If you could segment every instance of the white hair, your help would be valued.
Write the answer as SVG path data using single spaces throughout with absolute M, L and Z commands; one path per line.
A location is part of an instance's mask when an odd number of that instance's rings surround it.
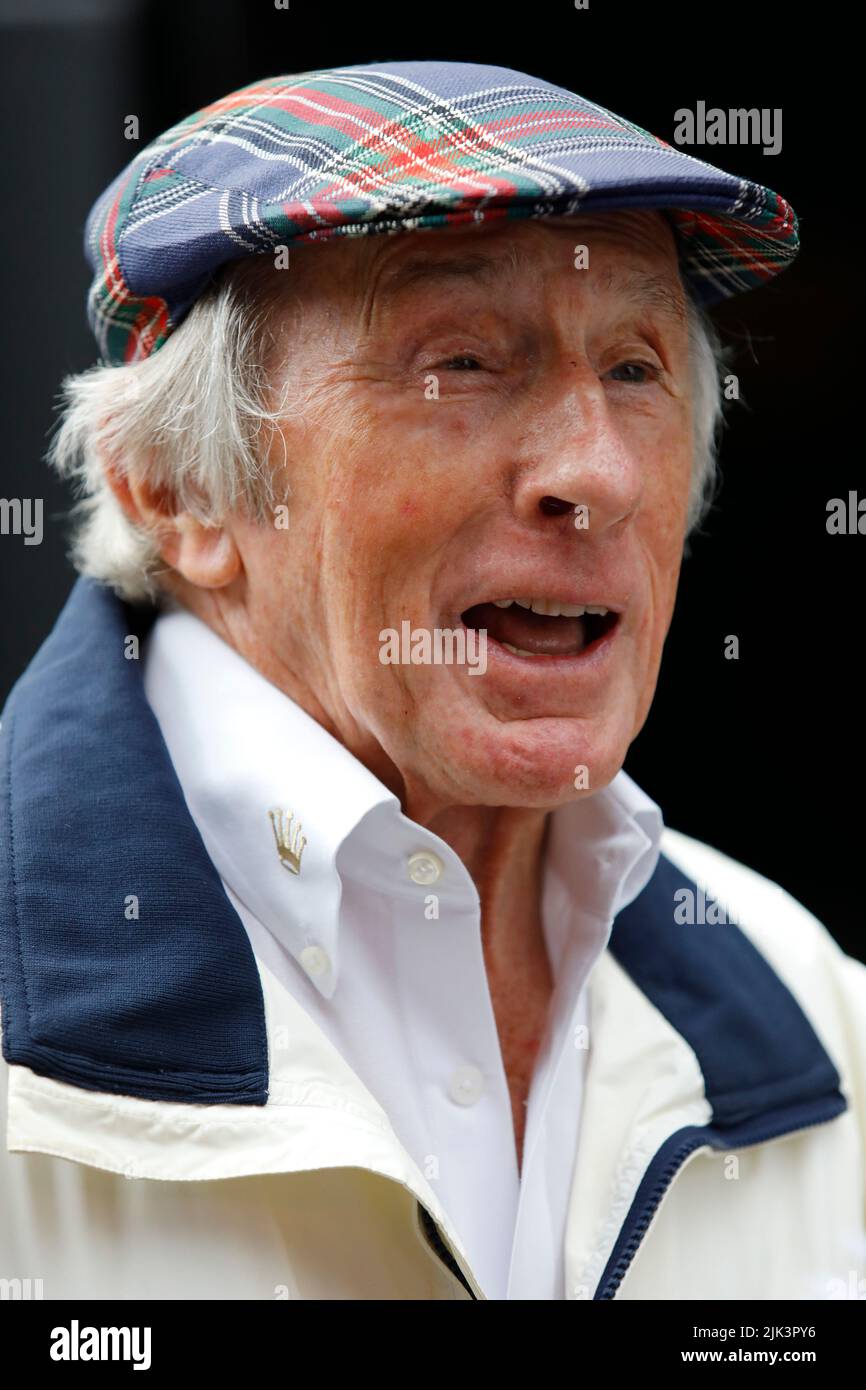
M 178 508 L 189 511 L 205 524 L 216 526 L 239 504 L 260 524 L 273 515 L 276 500 L 267 449 L 287 409 L 285 395 L 275 404 L 267 365 L 275 340 L 269 326 L 270 296 L 264 271 L 273 285 L 272 262 L 257 267 L 255 262 L 234 264 L 197 300 L 178 331 L 151 357 L 127 366 L 99 365 L 65 379 L 61 387 L 62 414 L 48 454 L 51 465 L 77 489 L 71 557 L 78 571 L 110 585 L 121 597 L 134 602 L 158 602 L 161 594 L 160 575 L 168 570 L 159 552 L 159 533 L 129 521 L 106 479 L 107 462 L 118 476 L 131 475 L 152 490 L 169 492 Z M 687 528 L 690 533 L 705 516 L 715 491 L 718 437 L 722 421 L 721 371 L 725 354 L 711 319 L 686 295 L 692 370 L 693 468 Z
M 697 530 L 711 508 L 719 483 L 718 451 L 722 429 L 725 423 L 723 402 L 722 379 L 727 370 L 731 349 L 723 345 L 715 325 L 709 315 L 687 293 L 686 300 L 691 363 L 693 455 L 693 464 L 687 521 L 687 536 Z

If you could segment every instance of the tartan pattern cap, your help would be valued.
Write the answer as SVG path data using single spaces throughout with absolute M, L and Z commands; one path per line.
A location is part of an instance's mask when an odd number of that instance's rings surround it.
M 769 189 L 714 168 L 577 94 L 508 68 L 457 62 L 418 61 L 359 65 L 266 79 L 228 95 L 175 125 L 139 153 L 96 202 L 87 220 L 86 251 L 95 274 L 87 310 L 103 361 L 119 364 L 143 359 L 161 347 L 222 265 L 250 254 L 272 254 L 277 246 L 323 241 L 334 237 L 472 224 L 507 217 L 540 217 L 633 208 L 665 208 L 678 238 L 682 271 L 697 301 L 708 305 L 763 283 L 790 265 L 798 250 L 797 218 L 787 201 Z

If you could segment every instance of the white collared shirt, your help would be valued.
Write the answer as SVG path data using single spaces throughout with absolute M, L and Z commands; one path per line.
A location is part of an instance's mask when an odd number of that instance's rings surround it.
M 658 860 L 662 823 L 659 809 L 622 771 L 605 790 L 552 812 L 546 851 L 541 904 L 542 927 L 555 982 L 547 1033 L 537 1060 L 528 1102 L 522 1173 L 518 1166 L 510 1097 L 484 965 L 479 897 L 466 867 L 448 844 L 403 815 L 398 799 L 340 743 L 197 618 L 172 606 L 158 616 L 144 650 L 145 692 L 159 724 L 193 819 L 257 955 L 325 1033 L 388 1115 L 401 1142 L 438 1194 L 488 1299 L 563 1299 L 563 1240 L 579 1131 L 584 1069 L 589 1051 L 586 980 L 608 940 L 613 919 L 646 885 Z M 297 876 L 281 864 L 269 809 L 291 810 L 307 838 Z

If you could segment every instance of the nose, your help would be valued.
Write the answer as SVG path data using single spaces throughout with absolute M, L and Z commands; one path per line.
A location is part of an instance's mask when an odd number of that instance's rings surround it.
M 637 513 L 642 491 L 642 476 L 639 459 L 623 437 L 612 414 L 605 388 L 591 364 L 573 353 L 549 371 L 544 382 L 533 395 L 530 420 L 521 432 L 516 450 L 513 503 L 519 518 L 533 524 L 582 509 L 580 525 L 597 537 L 627 523 Z

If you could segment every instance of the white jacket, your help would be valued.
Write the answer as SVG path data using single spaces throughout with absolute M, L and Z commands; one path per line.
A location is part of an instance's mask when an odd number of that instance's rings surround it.
M 467 1299 L 484 1296 L 435 1191 L 399 1142 L 384 1111 L 316 1025 L 255 956 L 205 857 L 131 667 L 105 654 L 142 619 L 96 586 L 79 582 L 56 630 L 9 700 L 0 738 L 6 800 L 0 811 L 0 984 L 2 988 L 0 1106 L 6 1117 L 6 1146 L 0 1146 L 0 1297 L 163 1299 Z M 589 983 L 591 1045 L 566 1237 L 566 1297 L 573 1299 L 809 1299 L 866 1297 L 866 968 L 843 954 L 817 920 L 774 884 L 692 839 L 667 830 L 654 880 L 619 918 Z M 105 929 L 100 905 L 134 886 L 161 900 L 162 915 L 149 932 L 116 941 Z M 276 1028 L 293 1043 L 267 1054 Z M 136 813 L 129 817 L 129 787 L 136 788 Z

